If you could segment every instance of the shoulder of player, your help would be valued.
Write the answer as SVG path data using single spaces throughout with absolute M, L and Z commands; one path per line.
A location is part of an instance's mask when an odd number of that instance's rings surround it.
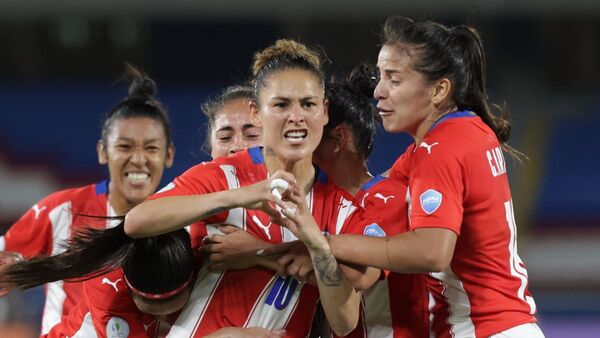
M 109 310 L 114 308 L 117 309 L 122 307 L 129 308 L 133 305 L 135 307 L 129 294 L 122 269 L 119 268 L 91 279 L 83 282 L 84 292 L 88 302 L 96 308 Z
M 421 141 L 415 144 L 412 150 L 414 158 L 420 161 L 431 161 L 444 160 L 454 158 L 462 158 L 472 150 L 480 141 L 482 134 L 473 123 L 463 123 L 462 119 L 452 119 L 438 126 L 424 137 Z
M 91 184 L 79 187 L 69 188 L 54 192 L 40 200 L 34 205 L 41 209 L 47 210 L 48 212 L 56 207 L 68 202 L 75 204 L 80 201 L 84 201 L 89 202 L 90 199 L 93 199 L 96 194 L 95 191 L 95 184 Z

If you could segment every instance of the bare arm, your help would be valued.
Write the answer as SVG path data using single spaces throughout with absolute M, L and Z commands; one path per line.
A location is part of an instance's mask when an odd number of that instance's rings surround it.
M 204 337 L 207 338 L 270 338 L 285 337 L 285 330 L 277 330 L 271 331 L 263 328 L 257 327 L 244 328 L 236 327 L 224 327 Z
M 329 236 L 329 241 L 335 256 L 341 260 L 361 265 L 366 265 L 402 273 L 437 272 L 444 270 L 451 262 L 456 244 L 457 236 L 453 231 L 443 228 L 421 228 L 416 230 L 384 238 L 380 238 L 357 235 L 345 235 Z
M 337 335 L 344 336 L 351 332 L 357 326 L 359 314 L 360 295 L 354 288 L 352 284 L 344 274 L 332 253 L 328 242 L 317 225 L 305 201 L 304 194 L 295 186 L 289 196 L 290 201 L 297 205 L 297 210 L 293 212 L 283 208 L 282 213 L 287 218 L 280 218 L 275 223 L 283 225 L 292 231 L 307 247 L 314 267 L 320 297 L 323 308 L 332 329 Z
M 219 226 L 219 229 L 224 235 L 212 235 L 208 237 L 208 243 L 202 246 L 201 251 L 208 255 L 208 268 L 211 270 L 224 270 L 228 269 L 237 270 L 245 269 L 256 266 L 262 266 L 272 270 L 280 272 L 278 261 L 279 255 L 262 256 L 256 255 L 257 250 L 265 249 L 276 245 L 265 241 L 264 241 L 237 227 L 230 225 Z
M 245 187 L 200 195 L 178 196 L 166 197 L 154 200 L 148 200 L 136 206 L 125 217 L 125 231 L 127 235 L 134 238 L 154 236 L 178 229 L 222 211 L 240 207 L 262 210 L 269 214 L 277 214 L 276 210 L 268 202 L 274 202 L 276 198 L 271 192 L 271 181 L 280 178 L 292 183 L 295 181 L 293 175 L 282 171 L 278 171 L 268 179 Z

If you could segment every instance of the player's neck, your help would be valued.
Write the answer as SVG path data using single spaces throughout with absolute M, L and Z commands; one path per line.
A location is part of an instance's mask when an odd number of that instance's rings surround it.
M 448 114 L 457 110 L 456 106 L 452 105 L 452 106 L 442 110 L 437 110 L 430 113 L 427 116 L 423 121 L 417 128 L 416 132 L 412 135 L 415 141 L 415 144 L 420 144 L 424 137 L 428 134 L 431 129 L 436 123 L 437 121 L 441 119 Z
M 293 174 L 299 187 L 311 188 L 314 180 L 315 173 L 315 169 L 312 163 L 312 158 L 308 157 L 299 161 L 291 162 L 286 162 L 282 161 L 275 156 L 272 156 L 265 153 L 265 164 L 270 175 L 274 174 L 278 170 L 283 170 Z
M 353 153 L 346 156 L 340 156 L 335 159 L 335 164 L 331 166 L 331 173 L 328 173 L 329 176 L 337 186 L 345 190 L 350 194 L 355 195 L 363 185 L 372 179 L 373 177 L 368 170 L 365 159 Z
M 109 188 L 108 201 L 116 215 L 120 216 L 124 215 L 137 204 L 131 203 L 122 196 L 118 194 L 112 193 L 113 190 L 111 185 L 109 183 Z

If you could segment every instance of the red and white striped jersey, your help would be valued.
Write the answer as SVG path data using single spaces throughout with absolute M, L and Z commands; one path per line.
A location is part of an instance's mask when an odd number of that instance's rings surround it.
M 152 338 L 157 337 L 160 325 L 169 325 L 159 321 L 154 316 L 140 312 L 133 301 L 130 295 L 124 279 L 123 272 L 120 268 L 107 273 L 82 283 L 82 296 L 76 306 L 72 307 L 67 316 L 63 317 L 61 322 L 53 327 L 47 335 L 43 335 L 42 338 L 88 337 L 107 338 L 119 337 L 140 338 Z
M 353 338 L 364 337 L 383 338 L 388 337 L 425 338 L 429 337 L 429 312 L 428 308 L 429 294 L 427 289 L 426 278 L 425 274 L 400 274 L 389 272 L 386 279 L 378 281 L 370 288 L 364 291 L 361 307 L 361 316 L 357 328 L 350 334 L 346 336 Z M 359 234 L 368 236 L 383 237 L 390 236 L 403 232 L 409 231 L 407 216 L 407 207 L 405 199 L 407 187 L 397 180 L 392 180 L 378 175 L 364 186 L 355 196 L 362 209 L 360 216 L 350 218 L 344 225 L 342 232 Z
M 407 181 L 409 187 L 408 198 L 411 229 L 424 228 L 446 228 L 455 232 L 458 236 L 453 258 L 449 267 L 440 273 L 431 273 L 428 281 L 434 302 L 430 305 L 433 318 L 432 330 L 440 337 L 486 337 L 521 324 L 537 322 L 534 316 L 536 309 L 535 303 L 528 290 L 528 278 L 525 266 L 517 253 L 517 238 L 512 199 L 506 173 L 506 166 L 501 147 L 493 131 L 478 117 L 470 112 L 457 112 L 444 117 L 430 130 L 420 143 L 411 145 L 393 167 L 391 177 Z
M 85 227 L 104 228 L 115 222 L 83 216 L 114 216 L 115 214 L 108 202 L 108 180 L 99 183 L 61 191 L 51 194 L 37 203 L 16 222 L 0 239 L 0 250 L 20 253 L 27 258 L 38 255 L 55 255 L 64 251 L 60 244 L 71 237 L 72 233 L 78 228 Z M 46 333 L 61 320 L 61 316 L 66 314 L 69 310 L 80 298 L 81 290 L 81 283 L 65 283 L 59 281 L 46 285 L 46 300 L 43 313 L 42 328 L 42 333 Z
M 259 267 L 238 271 L 233 270 L 216 273 L 201 269 L 189 302 L 171 329 L 168 337 L 202 337 L 220 328 L 229 326 L 242 327 L 251 327 L 256 326 L 274 330 L 285 329 L 288 337 L 305 337 L 309 332 L 318 297 L 318 289 L 291 278 L 283 278 L 270 271 Z M 232 189 L 256 183 L 269 178 L 260 148 L 251 148 L 245 151 L 198 165 L 192 168 L 151 198 L 158 198 L 181 195 L 202 194 Z M 237 226 L 249 232 L 260 239 L 273 243 L 287 242 L 296 239 L 294 235 L 286 229 L 270 223 L 267 215 L 259 211 L 238 208 L 219 213 L 193 225 L 191 231 L 194 243 L 198 243 L 208 233 L 218 232 L 218 224 L 229 224 Z M 351 214 L 356 207 L 351 203 L 345 203 L 343 197 L 348 195 L 344 191 L 329 183 L 326 176 L 320 172 L 306 198 L 317 223 L 326 231 L 338 224 L 343 224 L 343 218 Z

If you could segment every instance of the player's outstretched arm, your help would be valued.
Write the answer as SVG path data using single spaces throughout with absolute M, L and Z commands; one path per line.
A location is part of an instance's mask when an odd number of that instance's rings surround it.
M 413 231 L 382 238 L 348 234 L 344 235 L 329 236 L 328 239 L 334 254 L 338 259 L 355 264 L 370 266 L 402 273 L 438 272 L 444 270 L 450 263 L 452 259 L 457 237 L 453 231 L 443 228 L 421 228 Z
M 272 194 L 271 181 L 281 178 L 291 184 L 295 182 L 293 175 L 282 171 L 278 171 L 268 179 L 255 184 L 240 188 L 198 195 L 174 196 L 148 200 L 136 206 L 125 217 L 125 231 L 128 236 L 135 238 L 159 235 L 178 229 L 223 211 L 239 207 L 262 210 L 271 215 L 278 213 L 271 204 L 278 198 Z

